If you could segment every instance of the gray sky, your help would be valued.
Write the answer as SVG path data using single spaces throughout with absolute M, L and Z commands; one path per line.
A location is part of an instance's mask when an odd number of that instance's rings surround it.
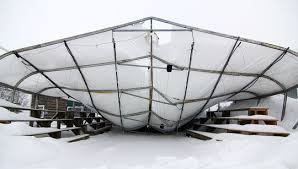
M 149 1 L 135 0 L 112 0 L 108 1 L 100 0 L 86 0 L 82 1 L 70 0 L 0 0 L 0 45 L 10 50 L 79 34 L 116 25 L 149 16 L 154 16 L 174 21 L 180 23 L 206 29 L 267 42 L 298 50 L 298 0 L 190 0 L 153 0 Z

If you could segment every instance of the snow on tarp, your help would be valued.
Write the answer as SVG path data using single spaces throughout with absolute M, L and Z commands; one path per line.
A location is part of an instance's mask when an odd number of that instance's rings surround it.
M 170 131 L 188 122 L 205 109 L 220 101 L 244 99 L 271 95 L 278 93 L 282 93 L 298 84 L 298 54 L 290 49 L 270 44 L 187 26 L 154 17 L 150 17 L 125 24 L 34 46 L 23 48 L 9 52 L 0 56 L 0 80 L 1 84 L 28 92 L 60 97 L 75 99 L 90 107 L 115 124 L 129 130 L 140 128 L 147 125 L 163 131 Z

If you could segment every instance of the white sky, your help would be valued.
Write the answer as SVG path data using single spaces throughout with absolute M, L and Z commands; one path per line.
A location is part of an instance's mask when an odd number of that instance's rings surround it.
M 95 1 L 91 0 L 80 1 L 72 0 L 1 0 L 0 3 L 0 45 L 10 50 L 79 34 L 100 29 L 111 26 L 117 25 L 148 16 L 154 16 L 180 23 L 210 30 L 253 39 L 271 43 L 298 50 L 298 0 L 190 0 L 153 0 L 149 1 L 135 0 L 112 0 L 108 1 L 100 0 Z

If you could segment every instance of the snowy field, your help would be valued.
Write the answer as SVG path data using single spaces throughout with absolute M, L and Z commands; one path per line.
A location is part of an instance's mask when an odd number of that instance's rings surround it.
M 95 136 L 83 141 L 72 143 L 66 143 L 61 140 L 57 140 L 50 138 L 40 138 L 20 136 L 9 136 L 7 124 L 4 131 L 3 123 L 0 127 L 0 132 L 5 133 L 0 136 L 1 151 L 0 156 L 1 169 L 8 169 L 19 168 L 26 169 L 53 168 L 74 169 L 78 168 L 91 169 L 124 169 L 128 168 L 133 169 L 198 169 L 196 168 L 205 169 L 271 169 L 298 169 L 298 133 L 293 132 L 289 137 L 251 136 L 232 134 L 220 134 L 216 137 L 225 141 L 202 141 L 182 135 L 166 135 L 134 133 L 123 133 L 115 129 L 111 132 Z
M 21 136 L 16 136 L 23 132 L 33 130 L 26 123 L 0 124 L 0 169 L 38 169 L 42 168 L 51 169 L 129 169 L 226 169 L 298 169 L 298 132 L 291 129 L 298 119 L 296 111 L 298 104 L 297 100 L 288 98 L 287 107 L 287 112 L 284 120 L 278 124 L 292 133 L 287 137 L 257 136 L 250 136 L 235 134 L 218 134 L 214 140 L 208 141 L 202 141 L 197 139 L 185 137 L 184 132 L 177 135 L 167 135 L 148 133 L 124 133 L 116 128 L 110 132 L 100 135 L 90 137 L 89 139 L 73 143 L 67 143 L 62 139 L 58 140 L 47 137 L 41 138 Z M 274 96 L 261 101 L 260 106 L 265 106 L 269 107 L 269 114 L 279 119 L 283 97 L 281 96 Z M 247 102 L 230 105 L 233 107 L 250 106 L 254 106 L 255 102 Z M 0 118 L 16 118 L 15 115 L 8 115 L 8 111 L 0 111 Z

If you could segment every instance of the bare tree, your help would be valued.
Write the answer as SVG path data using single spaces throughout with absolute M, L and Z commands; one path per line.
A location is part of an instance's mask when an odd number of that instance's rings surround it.
M 13 97 L 13 90 L 4 86 L 0 86 L 0 98 L 14 103 L 20 105 L 24 106 L 28 106 L 28 105 L 30 102 L 30 97 L 31 99 L 30 95 L 19 91 L 15 91 Z

